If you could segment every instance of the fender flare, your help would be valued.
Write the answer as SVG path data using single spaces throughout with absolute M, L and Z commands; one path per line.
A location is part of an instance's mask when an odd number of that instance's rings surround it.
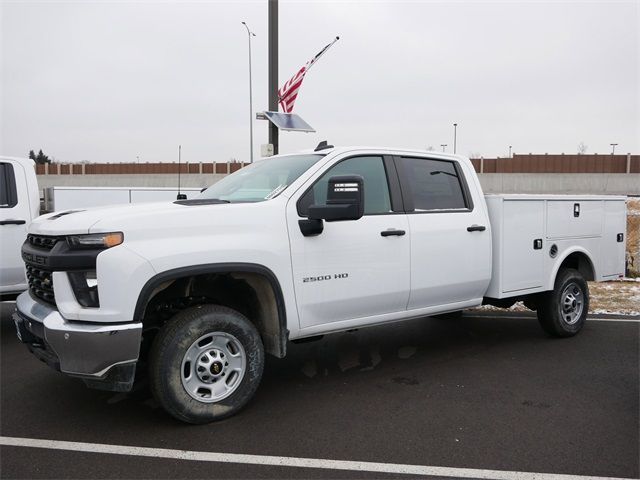
M 283 293 L 279 282 L 274 272 L 264 265 L 249 263 L 216 263 L 187 266 L 163 271 L 150 278 L 143 287 L 139 295 L 134 312 L 134 321 L 143 322 L 144 315 L 152 293 L 158 286 L 165 282 L 189 276 L 217 273 L 229 273 L 238 272 L 255 273 L 264 276 L 271 286 L 275 297 L 278 316 L 278 322 L 280 333 L 280 351 L 284 353 L 286 349 L 286 343 L 288 336 L 286 310 Z
M 550 284 L 548 289 L 553 290 L 555 283 L 555 281 L 561 266 L 567 258 L 571 255 L 575 253 L 579 253 L 585 256 L 589 262 L 593 272 L 594 279 L 597 279 L 597 272 L 595 264 L 591 255 L 587 250 L 582 247 L 578 246 L 573 246 L 563 253 L 562 257 L 557 258 L 555 263 L 553 267 L 552 274 L 549 278 L 550 278 Z

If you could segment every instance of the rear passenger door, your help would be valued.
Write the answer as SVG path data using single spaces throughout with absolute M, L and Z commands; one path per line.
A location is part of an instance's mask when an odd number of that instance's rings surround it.
M 405 311 L 409 293 L 409 261 L 410 243 L 407 218 L 402 209 L 398 180 L 392 158 L 379 155 L 362 155 L 339 159 L 328 166 L 305 186 L 299 196 L 294 194 L 287 207 L 287 216 L 296 299 L 301 329 L 316 329 L 323 324 L 322 330 L 339 329 L 341 322 Z M 361 175 L 364 181 L 364 216 L 358 220 L 348 221 L 324 222 L 324 231 L 316 236 L 302 236 L 298 221 L 306 217 L 309 205 L 321 205 L 326 203 L 327 185 L 330 178 L 338 175 Z
M 411 291 L 408 306 L 408 310 L 467 302 L 474 299 L 482 298 L 490 280 L 491 270 L 491 239 L 488 219 L 483 198 L 474 183 L 471 190 L 465 177 L 463 165 L 456 160 L 415 157 L 408 156 L 395 158 L 401 181 L 404 202 L 411 234 Z

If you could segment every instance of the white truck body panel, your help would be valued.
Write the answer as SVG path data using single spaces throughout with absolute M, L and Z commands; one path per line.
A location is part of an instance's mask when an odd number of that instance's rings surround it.
M 20 253 L 20 249 L 27 235 L 27 231 L 33 219 L 39 215 L 39 193 L 33 160 L 11 157 L 0 157 L 0 164 L 3 164 L 3 177 L 0 181 L 0 187 L 5 193 L 9 190 L 13 191 L 13 201 L 9 204 L 0 204 L 0 294 L 11 294 L 21 292 L 27 288 L 23 262 Z M 7 223 L 14 221 L 24 223 Z
M 582 252 L 590 259 L 596 282 L 624 276 L 624 241 L 619 241 L 617 235 L 625 233 L 626 211 L 625 197 L 620 196 L 560 195 L 485 195 L 492 228 L 493 262 L 491 282 L 485 296 L 498 299 L 544 291 L 553 288 L 553 280 L 560 265 L 573 252 Z M 534 248 L 534 240 L 539 240 L 542 248 Z M 555 245 L 557 253 L 552 256 L 549 249 Z

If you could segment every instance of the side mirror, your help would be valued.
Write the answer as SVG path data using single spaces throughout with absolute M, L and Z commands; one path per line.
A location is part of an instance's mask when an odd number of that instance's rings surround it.
M 362 177 L 358 175 L 347 175 L 345 176 L 334 176 L 329 179 L 327 189 L 327 200 L 326 205 L 310 205 L 308 212 L 308 218 L 311 220 L 325 220 L 329 222 L 334 221 L 357 220 L 363 216 L 364 212 L 364 182 Z

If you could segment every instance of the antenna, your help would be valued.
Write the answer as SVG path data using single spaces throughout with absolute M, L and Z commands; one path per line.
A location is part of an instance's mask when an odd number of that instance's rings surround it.
M 177 200 L 183 200 L 187 199 L 187 198 L 186 194 L 182 194 L 180 190 L 181 190 L 181 182 L 180 184 L 181 176 L 181 145 L 179 145 L 179 149 L 178 168 L 178 189 Z

